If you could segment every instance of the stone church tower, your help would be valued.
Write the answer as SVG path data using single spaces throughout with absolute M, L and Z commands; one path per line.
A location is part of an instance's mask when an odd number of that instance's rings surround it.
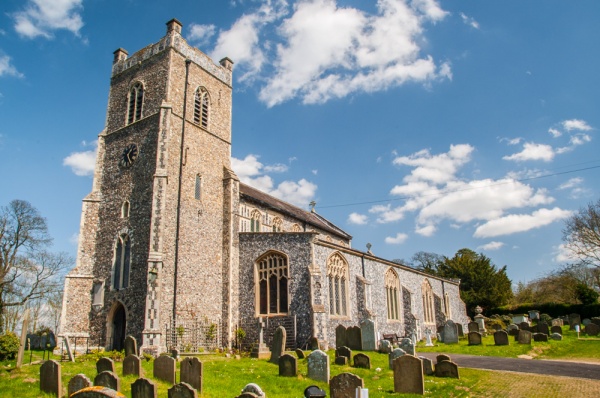
M 121 349 L 125 335 L 134 335 L 147 351 L 160 351 L 165 345 L 165 325 L 201 317 L 221 323 L 222 341 L 231 340 L 234 294 L 238 258 L 237 231 L 231 218 L 239 197 L 239 181 L 230 169 L 232 92 L 232 61 L 226 58 L 218 65 L 202 52 L 186 43 L 181 35 L 181 23 L 174 19 L 167 23 L 167 36 L 128 57 L 127 51 L 119 48 L 114 54 L 105 130 L 99 135 L 97 160 L 92 191 L 83 202 L 76 267 L 66 277 L 60 333 L 69 336 L 89 337 L 89 346 L 102 346 L 108 349 Z

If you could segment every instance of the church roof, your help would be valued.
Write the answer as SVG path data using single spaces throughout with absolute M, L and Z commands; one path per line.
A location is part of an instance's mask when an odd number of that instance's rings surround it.
M 240 195 L 245 197 L 252 201 L 257 202 L 266 208 L 269 208 L 278 212 L 283 213 L 300 221 L 302 221 L 315 227 L 333 234 L 347 240 L 351 240 L 352 236 L 347 233 L 322 216 L 314 212 L 309 212 L 274 197 L 240 182 Z

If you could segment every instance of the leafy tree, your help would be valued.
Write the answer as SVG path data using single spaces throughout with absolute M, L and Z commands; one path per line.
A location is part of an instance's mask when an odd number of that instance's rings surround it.
M 52 244 L 48 233 L 46 221 L 29 202 L 21 200 L 12 200 L 8 206 L 0 207 L 0 332 L 4 331 L 4 319 L 5 309 L 9 307 L 22 306 L 30 300 L 38 299 L 61 289 L 62 285 L 60 280 L 61 272 L 71 264 L 72 260 L 64 253 L 53 254 L 45 250 Z
M 512 299 L 513 295 L 511 287 L 512 283 L 506 273 L 506 266 L 499 269 L 493 264 L 489 258 L 482 254 L 479 254 L 469 249 L 464 248 L 460 250 L 451 258 L 444 257 L 444 261 L 437 266 L 437 275 L 447 278 L 455 278 L 460 279 L 460 293 L 462 299 L 470 310 L 479 305 L 485 308 L 491 308 L 501 306 L 506 304 Z
M 576 285 L 576 290 L 577 296 L 579 300 L 582 304 L 586 305 L 593 304 L 597 303 L 599 295 L 596 291 L 583 284 Z
M 575 214 L 566 220 L 563 232 L 563 240 L 567 249 L 584 264 L 600 267 L 600 199 L 595 203 L 589 203 L 586 208 L 582 208 Z
M 445 261 L 444 256 L 434 253 L 421 251 L 414 254 L 411 258 L 411 266 L 416 269 L 433 275 L 437 275 L 439 265 Z

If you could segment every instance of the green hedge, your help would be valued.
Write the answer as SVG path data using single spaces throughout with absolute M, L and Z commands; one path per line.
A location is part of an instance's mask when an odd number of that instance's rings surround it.
M 574 313 L 579 314 L 582 319 L 596 317 L 600 316 L 600 303 L 590 304 L 591 305 L 575 304 L 566 304 L 552 303 L 536 304 L 527 303 L 517 306 L 505 306 L 487 310 L 485 312 L 486 317 L 495 314 L 501 315 L 512 314 L 527 314 L 529 310 L 537 310 L 541 313 L 545 313 L 550 315 L 553 317 L 557 317 Z

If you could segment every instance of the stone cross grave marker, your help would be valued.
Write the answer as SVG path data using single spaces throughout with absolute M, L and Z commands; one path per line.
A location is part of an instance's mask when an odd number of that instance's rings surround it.
M 48 360 L 43 363 L 40 368 L 40 391 L 55 395 L 59 397 L 62 396 L 61 369 L 61 367 L 59 363 L 53 360 Z
M 91 380 L 83 374 L 78 374 L 71 379 L 68 384 L 68 395 L 69 397 L 76 392 L 93 385 Z
M 374 321 L 369 319 L 365 319 L 360 324 L 362 343 L 362 350 L 367 351 L 376 351 L 376 343 L 377 341 L 376 336 L 375 325 Z
M 251 356 L 253 358 L 264 359 L 269 358 L 270 354 L 270 350 L 266 345 L 263 340 L 264 330 L 265 324 L 262 317 L 258 317 L 259 337 L 259 344 L 252 349 Z
M 136 340 L 133 336 L 129 335 L 125 338 L 124 344 L 125 354 L 125 356 L 133 355 L 137 355 L 138 353 L 137 346 L 137 342 Z
M 285 354 L 279 357 L 279 376 L 290 377 L 297 377 L 297 358 L 289 354 Z
M 351 373 L 342 373 L 335 376 L 330 380 L 329 384 L 330 390 L 330 394 L 331 398 L 354 398 L 356 393 L 356 388 L 364 388 L 364 380 L 358 376 Z
M 162 355 L 157 358 L 154 362 L 153 373 L 154 378 L 162 380 L 175 385 L 176 364 L 176 360 L 170 356 Z
M 432 332 L 431 329 L 427 328 L 425 330 L 426 342 L 426 346 L 429 347 L 434 346 L 434 344 L 432 342 L 431 336 Z
M 187 357 L 181 362 L 180 367 L 180 382 L 189 384 L 201 394 L 202 393 L 203 379 L 203 364 L 198 358 L 194 357 Z
M 132 398 L 157 398 L 157 388 L 155 384 L 151 380 L 144 378 L 138 378 L 131 386 Z
M 283 354 L 285 350 L 286 338 L 286 329 L 282 326 L 278 326 L 274 333 L 272 342 L 270 363 L 279 364 L 279 357 Z
M 168 398 L 197 398 L 197 391 L 191 386 L 184 382 L 175 385 L 168 389 Z
M 307 359 L 308 363 L 308 377 L 315 380 L 319 380 L 325 382 L 329 382 L 330 368 L 330 364 L 328 355 L 324 352 L 320 350 L 315 350 L 309 355 Z
M 135 355 L 131 354 L 126 357 L 123 362 L 122 372 L 123 376 L 131 375 L 135 375 L 137 378 L 142 377 L 142 371 L 141 362 L 140 358 Z
M 399 393 L 424 395 L 424 386 L 423 365 L 420 359 L 408 354 L 395 359 L 393 364 L 394 386 L 394 392 Z
M 94 386 L 101 386 L 110 388 L 116 391 L 120 391 L 120 379 L 116 375 L 116 374 L 110 371 L 103 371 L 97 375 L 94 380 Z

